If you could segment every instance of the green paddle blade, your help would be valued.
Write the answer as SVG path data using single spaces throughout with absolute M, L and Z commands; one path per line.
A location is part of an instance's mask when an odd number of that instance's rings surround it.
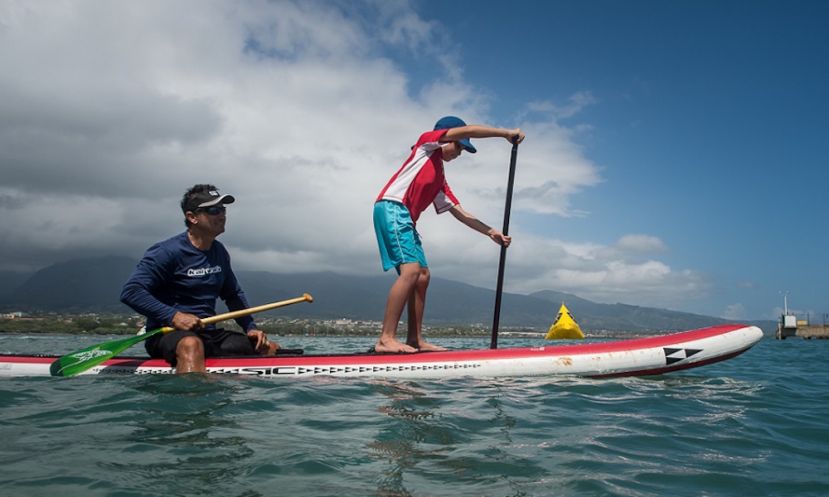
M 52 376 L 61 376 L 65 377 L 77 375 L 100 364 L 117 355 L 136 344 L 141 342 L 163 331 L 163 327 L 146 333 L 91 346 L 60 357 L 50 365 L 50 372 Z

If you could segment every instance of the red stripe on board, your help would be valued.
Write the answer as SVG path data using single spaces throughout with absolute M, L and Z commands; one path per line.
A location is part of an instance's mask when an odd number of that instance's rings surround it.
M 389 364 L 467 361 L 522 358 L 543 355 L 574 355 L 619 352 L 670 346 L 729 333 L 748 326 L 740 324 L 728 324 L 701 329 L 659 336 L 600 343 L 496 349 L 454 350 L 439 352 L 427 352 L 411 354 L 368 354 L 356 355 L 352 354 L 315 356 L 273 357 L 209 358 L 205 361 L 207 367 L 303 366 L 310 365 Z M 116 358 L 104 362 L 101 366 L 142 367 L 152 367 L 169 368 L 169 364 L 162 359 Z M 58 356 L 25 356 L 5 355 L 0 357 L 0 361 L 7 363 L 34 364 L 51 364 Z M 679 367 L 656 370 L 653 374 L 685 368 Z M 640 371 L 633 374 L 644 374 Z
M 58 358 L 57 356 L 38 356 L 16 355 L 2 355 L 0 358 L 0 362 L 6 363 L 27 364 L 50 364 Z
M 543 355 L 576 355 L 628 351 L 675 345 L 681 343 L 722 335 L 747 327 L 739 324 L 730 324 L 661 336 L 601 343 L 574 345 L 546 346 L 523 348 L 456 350 L 437 352 L 429 352 L 410 354 L 382 354 L 362 355 L 304 356 L 277 358 L 262 357 L 215 359 L 206 359 L 207 367 L 251 367 L 277 364 L 287 366 L 319 365 L 323 361 L 326 365 L 419 363 L 438 362 L 469 361 L 522 358 Z

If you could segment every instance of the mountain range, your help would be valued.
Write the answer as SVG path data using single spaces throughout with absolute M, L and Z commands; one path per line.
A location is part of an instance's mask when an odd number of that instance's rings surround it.
M 52 265 L 31 274 L 0 272 L 0 308 L 7 311 L 92 312 L 128 313 L 133 311 L 118 301 L 122 286 L 133 270 L 137 261 L 128 257 L 111 256 L 102 258 L 72 260 Z M 237 275 L 252 306 L 310 293 L 316 299 L 312 305 L 299 305 L 272 311 L 272 315 L 298 318 L 372 320 L 381 321 L 388 290 L 394 280 L 394 274 L 378 276 L 349 276 L 330 272 L 285 274 L 256 271 L 237 271 Z M 593 302 L 571 294 L 545 289 L 529 295 L 507 293 L 503 294 L 500 320 L 501 326 L 547 329 L 555 318 L 560 304 L 564 302 L 585 331 L 639 332 L 685 330 L 720 324 L 727 321 L 719 318 L 669 310 L 621 304 L 605 304 Z M 433 277 L 430 284 L 425 323 L 430 325 L 473 324 L 491 326 L 495 291 L 454 281 Z M 769 332 L 776 324 L 771 321 L 751 322 Z

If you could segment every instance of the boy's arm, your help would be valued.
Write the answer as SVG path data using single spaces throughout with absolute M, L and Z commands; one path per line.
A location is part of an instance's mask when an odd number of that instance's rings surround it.
M 496 243 L 508 247 L 511 242 L 511 237 L 505 235 L 498 230 L 487 225 L 470 213 L 466 211 L 459 205 L 455 205 L 450 210 L 453 216 L 458 220 L 469 227 L 485 235 L 486 235 Z
M 506 139 L 512 144 L 514 140 L 521 144 L 525 136 L 519 128 L 511 129 L 496 128 L 482 125 L 468 125 L 465 126 L 448 129 L 441 139 L 441 141 L 455 141 L 467 138 L 480 138 L 501 137 Z

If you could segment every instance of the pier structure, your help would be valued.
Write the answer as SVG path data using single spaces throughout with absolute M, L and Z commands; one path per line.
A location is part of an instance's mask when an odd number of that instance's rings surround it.
M 781 315 L 776 334 L 776 338 L 781 340 L 790 337 L 798 337 L 806 339 L 829 339 L 829 314 L 824 314 L 821 324 L 810 321 L 810 316 L 807 314 L 804 319 L 799 319 L 796 315 L 788 313 Z
M 788 292 L 784 292 L 784 310 L 778 323 L 778 328 L 776 334 L 776 338 L 782 340 L 791 337 L 799 337 L 807 339 L 817 338 L 820 339 L 829 339 L 829 326 L 826 325 L 829 320 L 829 314 L 823 314 L 823 319 L 821 324 L 813 324 L 810 320 L 810 315 L 806 314 L 804 319 L 800 319 L 793 313 L 789 312 L 787 301 Z

